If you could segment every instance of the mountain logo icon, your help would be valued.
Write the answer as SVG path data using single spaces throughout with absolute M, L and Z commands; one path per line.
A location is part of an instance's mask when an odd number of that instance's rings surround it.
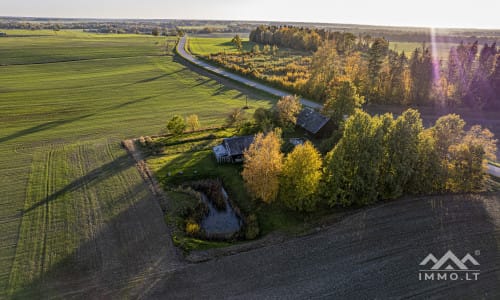
M 431 261 L 433 264 L 429 271 L 450 270 L 469 270 L 467 264 L 477 266 L 479 265 L 478 261 L 468 253 L 460 260 L 452 251 L 448 250 L 439 260 L 431 253 L 423 259 L 419 266 L 427 266 Z

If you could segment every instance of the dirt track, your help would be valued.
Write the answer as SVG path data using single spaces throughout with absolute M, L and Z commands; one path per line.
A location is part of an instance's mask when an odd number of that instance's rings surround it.
M 499 299 L 500 292 L 500 194 L 484 196 L 448 196 L 401 200 L 383 205 L 349 217 L 340 223 L 321 233 L 292 240 L 279 244 L 199 264 L 195 264 L 167 274 L 145 294 L 143 298 L 193 299 L 202 296 L 216 299 L 227 298 L 298 298 L 349 298 L 353 299 L 414 297 L 421 298 L 440 298 Z M 466 254 L 479 250 L 480 275 L 478 281 L 418 281 L 419 264 L 430 252 L 440 258 L 447 250 L 451 250 L 461 258 Z

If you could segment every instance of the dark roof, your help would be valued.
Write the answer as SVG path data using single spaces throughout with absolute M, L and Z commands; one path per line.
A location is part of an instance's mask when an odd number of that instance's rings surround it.
M 328 122 L 330 118 L 322 115 L 311 108 L 306 107 L 298 114 L 296 124 L 309 132 L 313 134 L 317 134 Z
M 227 138 L 223 140 L 223 144 L 224 144 L 227 150 L 229 156 L 240 155 L 242 155 L 245 150 L 249 148 L 249 146 L 253 143 L 254 139 L 254 136 L 240 136 L 242 137 L 237 137 Z

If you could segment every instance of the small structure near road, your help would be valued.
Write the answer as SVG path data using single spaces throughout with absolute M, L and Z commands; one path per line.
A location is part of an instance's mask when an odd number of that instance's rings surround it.
M 225 138 L 221 144 L 213 147 L 214 154 L 218 163 L 226 163 L 230 162 L 235 163 L 243 161 L 243 155 L 244 151 L 250 147 L 254 140 L 254 136 L 243 136 L 237 137 Z
M 329 126 L 330 122 L 330 118 L 323 115 L 311 108 L 307 107 L 304 107 L 297 117 L 296 125 L 304 129 L 308 132 L 317 137 L 324 135 L 324 133 L 328 131 Z
M 4 32 L 0 32 L 0 37 L 5 37 L 8 35 Z

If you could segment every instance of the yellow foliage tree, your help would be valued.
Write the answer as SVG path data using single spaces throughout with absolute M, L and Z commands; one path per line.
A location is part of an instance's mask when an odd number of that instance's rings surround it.
M 287 207 L 300 211 L 314 211 L 318 200 L 317 193 L 322 173 L 321 174 L 322 160 L 321 155 L 309 141 L 302 145 L 298 145 L 286 158 L 283 167 L 281 179 L 281 187 L 280 198 Z
M 248 190 L 254 198 L 259 199 L 267 203 L 273 202 L 276 198 L 279 190 L 279 176 L 281 172 L 283 163 L 283 155 L 280 150 L 281 146 L 281 133 L 278 129 L 265 135 L 261 133 L 256 135 L 254 141 L 244 153 L 245 160 L 242 175 Z
M 199 120 L 198 115 L 194 114 L 190 115 L 186 118 L 186 120 L 187 126 L 192 130 L 190 131 L 194 131 L 200 127 L 200 123 Z
M 276 106 L 277 111 L 280 124 L 283 128 L 288 128 L 293 127 L 296 123 L 297 117 L 301 110 L 302 106 L 297 96 L 283 96 L 278 102 Z

